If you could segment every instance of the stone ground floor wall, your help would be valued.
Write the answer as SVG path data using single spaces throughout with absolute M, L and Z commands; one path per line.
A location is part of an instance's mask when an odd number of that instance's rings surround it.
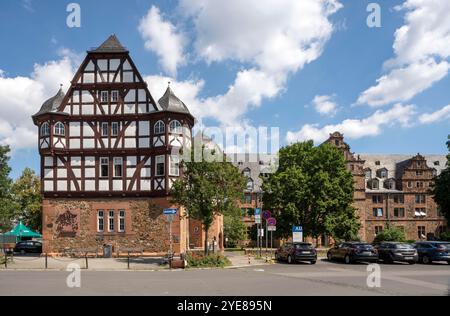
M 167 196 L 163 198 L 139 198 L 109 199 L 44 199 L 43 204 L 43 251 L 47 253 L 61 253 L 65 251 L 96 248 L 101 252 L 104 245 L 111 245 L 113 253 L 121 252 L 127 248 L 142 249 L 145 253 L 158 254 L 167 253 L 169 249 L 169 225 L 163 212 L 163 208 L 175 207 Z M 186 250 L 187 230 L 188 225 L 183 208 L 179 208 L 179 213 L 175 216 L 172 226 L 173 249 L 176 254 Z M 98 231 L 98 211 L 103 209 L 104 221 L 103 233 Z M 125 211 L 125 228 L 123 232 L 119 231 L 119 211 Z M 114 225 L 113 230 L 109 230 L 109 211 L 114 213 L 113 217 Z

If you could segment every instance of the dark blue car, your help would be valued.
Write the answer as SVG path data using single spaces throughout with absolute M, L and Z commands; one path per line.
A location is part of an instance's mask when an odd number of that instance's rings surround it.
M 450 264 L 450 242 L 428 241 L 422 242 L 416 242 L 414 246 L 417 250 L 419 257 L 419 262 L 426 264 L 429 264 L 435 261 L 444 261 Z

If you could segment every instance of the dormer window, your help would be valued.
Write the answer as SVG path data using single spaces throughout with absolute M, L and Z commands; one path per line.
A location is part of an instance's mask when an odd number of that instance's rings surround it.
M 246 190 L 249 191 L 253 191 L 254 186 L 254 182 L 250 177 L 247 181 Z
M 57 136 L 65 136 L 65 128 L 63 123 L 59 122 L 58 121 L 55 125 L 54 130 L 54 134 Z
M 379 183 L 378 179 L 373 179 L 369 181 L 369 186 L 372 190 L 376 190 L 379 189 Z
M 389 179 L 385 181 L 385 188 L 391 190 L 395 190 L 395 180 L 393 179 Z
M 377 170 L 377 176 L 380 178 L 387 178 L 388 176 L 388 172 L 386 168 L 382 168 L 382 169 Z
M 376 165 L 378 166 L 382 164 L 381 163 L 380 161 L 376 161 L 375 164 Z
M 438 161 L 434 161 L 434 165 L 436 166 L 440 166 L 440 162 Z
M 249 168 L 245 168 L 247 169 L 244 169 L 242 174 L 247 178 L 249 178 L 251 173 L 251 172 Z
M 368 168 L 364 170 L 365 178 L 366 179 L 371 179 L 372 177 L 372 172 L 370 168 Z
M 169 127 L 169 132 L 172 133 L 181 134 L 182 132 L 182 127 L 180 122 L 176 120 L 172 121 L 171 120 Z
M 164 134 L 165 132 L 165 126 L 164 122 L 160 120 L 161 121 L 157 121 L 154 127 L 154 132 L 156 135 L 160 134 Z
M 50 134 L 50 127 L 48 123 L 46 122 L 44 122 L 41 126 L 41 136 L 49 136 Z

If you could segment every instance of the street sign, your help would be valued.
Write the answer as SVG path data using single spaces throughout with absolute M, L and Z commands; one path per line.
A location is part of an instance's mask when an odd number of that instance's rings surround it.
M 175 208 L 167 208 L 163 210 L 163 214 L 166 215 L 175 215 L 177 213 L 177 209 Z
M 267 225 L 270 226 L 276 226 L 277 221 L 276 220 L 275 218 L 271 217 L 267 219 Z
M 292 232 L 293 236 L 293 242 L 302 242 L 303 240 L 303 230 L 302 226 L 293 226 Z
M 268 231 L 276 231 L 276 226 L 268 226 L 267 230 L 268 228 Z
M 262 215 L 263 219 L 267 220 L 268 219 L 272 216 L 271 215 L 270 211 L 267 211 L 267 210 L 263 212 Z
M 261 222 L 261 209 L 259 208 L 255 208 L 255 223 L 260 224 Z

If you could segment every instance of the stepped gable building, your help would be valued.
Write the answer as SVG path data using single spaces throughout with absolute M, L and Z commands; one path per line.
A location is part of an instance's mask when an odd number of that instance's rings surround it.
M 144 252 L 155 253 L 167 252 L 169 248 L 169 235 L 167 222 L 162 214 L 164 208 L 177 207 L 170 202 L 169 191 L 174 180 L 182 176 L 177 153 L 180 148 L 191 146 L 192 131 L 194 120 L 187 107 L 169 87 L 159 102 L 155 100 L 125 47 L 121 45 L 116 36 L 112 35 L 100 47 L 90 50 L 76 73 L 66 94 L 60 89 L 56 95 L 45 102 L 37 113 L 32 118 L 39 131 L 38 141 L 41 160 L 41 179 L 43 199 L 43 236 L 45 252 L 60 252 L 66 248 L 100 248 L 105 245 L 112 245 L 114 253 L 126 248 L 142 248 Z M 184 208 L 180 207 L 172 227 L 175 252 L 182 252 L 187 248 L 189 227 Z
M 434 176 L 439 175 L 442 170 L 448 167 L 446 157 L 442 155 L 431 155 L 423 156 L 419 154 L 413 156 L 389 154 L 383 155 L 363 154 L 356 156 L 350 152 L 350 148 L 345 142 L 342 134 L 334 132 L 326 142 L 338 147 L 344 153 L 348 169 L 352 172 L 355 181 L 354 204 L 360 218 L 362 225 L 360 234 L 362 239 L 371 242 L 377 234 L 389 225 L 397 227 L 405 231 L 407 239 L 411 240 L 432 239 L 438 238 L 439 234 L 448 229 L 446 221 L 440 212 L 429 191 L 433 181 Z

